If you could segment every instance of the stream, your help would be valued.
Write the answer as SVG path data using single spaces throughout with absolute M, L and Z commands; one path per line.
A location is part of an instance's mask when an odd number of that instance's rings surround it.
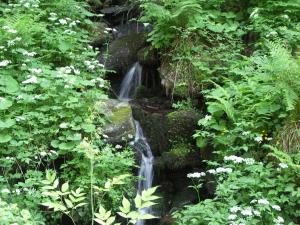
M 154 158 L 149 144 L 144 136 L 142 128 L 139 122 L 135 120 L 135 129 L 136 131 L 134 143 L 134 147 L 141 157 L 140 161 L 140 165 L 138 173 L 139 178 L 137 189 L 137 193 L 141 194 L 142 191 L 148 189 L 152 187 L 153 178 L 154 174 L 153 167 Z M 142 67 L 137 61 L 129 70 L 122 81 L 120 90 L 118 98 L 123 101 L 129 101 L 135 99 L 135 92 L 137 88 L 141 85 L 142 81 Z M 151 213 L 151 207 L 147 207 L 140 210 L 141 214 L 147 214 Z M 138 220 L 136 225 L 144 225 L 146 221 L 142 220 Z

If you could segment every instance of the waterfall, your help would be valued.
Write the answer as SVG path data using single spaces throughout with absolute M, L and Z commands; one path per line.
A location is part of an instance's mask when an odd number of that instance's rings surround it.
M 140 62 L 136 62 L 130 69 L 125 76 L 121 84 L 121 86 L 119 94 L 119 99 L 126 101 L 133 99 L 135 96 L 135 94 L 136 88 L 142 84 L 142 66 L 138 63 Z
M 152 187 L 153 175 L 153 160 L 154 158 L 150 147 L 145 137 L 144 137 L 142 129 L 138 121 L 135 121 L 136 132 L 134 146 L 141 155 L 140 169 L 139 170 L 138 175 L 144 179 L 140 180 L 139 179 L 137 191 L 140 195 L 143 190 L 144 190 L 148 189 Z M 142 214 L 146 214 L 151 213 L 151 207 L 147 207 L 140 210 L 141 215 Z M 144 225 L 144 221 L 142 220 L 138 220 L 140 221 L 137 221 L 136 225 Z
M 139 122 L 135 120 L 135 126 L 136 132 L 135 136 L 134 147 L 141 157 L 140 166 L 138 174 L 142 179 L 138 181 L 137 193 L 141 194 L 142 191 L 148 189 L 152 187 L 153 175 L 154 175 L 153 168 L 153 164 L 154 158 L 150 147 L 145 137 L 144 136 L 142 128 Z M 120 100 L 127 101 L 133 99 L 135 95 L 136 88 L 141 85 L 142 81 L 142 67 L 137 61 L 127 73 L 122 81 L 119 96 L 118 96 Z M 140 213 L 145 214 L 151 213 L 151 207 L 140 209 Z M 144 225 L 146 221 L 142 220 L 138 220 L 136 225 Z

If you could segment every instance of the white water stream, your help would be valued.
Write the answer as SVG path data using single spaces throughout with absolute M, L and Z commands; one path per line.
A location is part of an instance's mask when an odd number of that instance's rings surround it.
M 121 84 L 121 86 L 118 98 L 124 101 L 132 100 L 135 96 L 136 88 L 141 85 L 142 81 L 142 67 L 137 61 L 130 69 L 125 76 Z
M 140 168 L 139 169 L 138 176 L 142 178 L 138 182 L 137 192 L 140 194 L 142 191 L 151 188 L 152 186 L 154 172 L 153 171 L 153 164 L 154 158 L 150 147 L 143 133 L 142 127 L 141 127 L 139 122 L 135 120 L 135 127 L 136 131 L 134 145 L 135 148 L 141 156 Z M 118 98 L 124 101 L 128 101 L 134 99 L 135 95 L 136 88 L 142 84 L 142 67 L 137 61 L 127 73 L 124 78 L 122 82 L 120 92 Z M 151 207 L 147 207 L 140 210 L 141 214 L 146 214 L 151 213 Z M 144 225 L 146 221 L 142 220 L 138 220 L 136 225 Z

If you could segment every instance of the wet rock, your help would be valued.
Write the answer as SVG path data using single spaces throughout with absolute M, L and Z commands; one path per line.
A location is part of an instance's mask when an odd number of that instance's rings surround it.
M 138 33 L 134 34 L 131 34 L 127 36 L 115 40 L 109 45 L 108 52 L 108 57 L 106 61 L 104 55 L 100 56 L 99 56 L 98 60 L 99 58 L 100 63 L 105 64 L 107 69 L 116 71 L 117 74 L 125 74 L 128 70 L 137 60 L 137 53 L 141 48 L 145 46 L 146 42 L 147 36 L 145 33 Z
M 196 110 L 190 109 L 186 109 L 188 110 L 180 110 L 169 113 L 166 115 L 167 119 L 168 135 L 169 139 L 176 142 L 177 141 L 181 142 L 183 140 L 187 141 L 189 143 L 193 143 L 193 139 L 192 137 L 198 127 L 197 125 L 198 121 L 201 117 L 201 116 Z
M 123 140 L 123 138 L 127 138 L 129 136 L 134 136 L 135 134 L 135 129 L 134 120 L 132 116 L 132 111 L 131 107 L 128 103 L 113 99 L 110 99 L 100 102 L 98 107 L 101 107 L 102 111 L 103 114 L 106 115 L 109 122 L 108 123 L 104 128 L 104 132 L 108 137 L 108 141 L 111 143 L 121 143 Z
M 138 61 L 139 61 L 141 65 L 146 66 L 153 67 L 157 67 L 159 64 L 159 58 L 158 54 L 156 50 L 149 46 L 143 48 L 137 53 Z

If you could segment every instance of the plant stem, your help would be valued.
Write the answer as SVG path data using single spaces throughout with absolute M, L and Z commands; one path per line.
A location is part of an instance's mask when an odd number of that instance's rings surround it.
M 90 196 L 91 206 L 92 220 L 92 224 L 90 225 L 94 225 L 94 206 L 93 191 L 93 169 L 94 171 L 93 164 L 93 159 L 91 156 L 90 163 Z

